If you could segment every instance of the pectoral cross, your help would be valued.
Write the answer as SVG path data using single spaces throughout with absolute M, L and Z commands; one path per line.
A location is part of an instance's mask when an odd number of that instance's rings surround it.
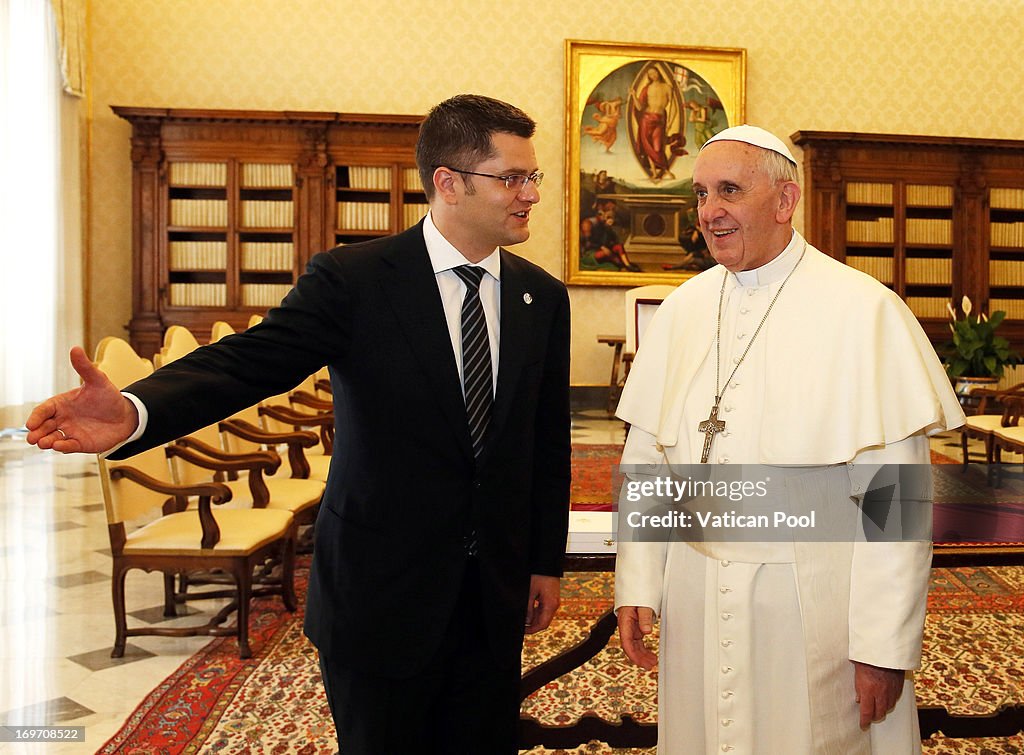
M 713 440 L 716 434 L 725 430 L 726 422 L 718 419 L 719 401 L 716 399 L 709 416 L 707 420 L 702 421 L 698 426 L 698 431 L 705 434 L 705 440 L 701 460 L 701 464 L 708 463 L 708 460 Z

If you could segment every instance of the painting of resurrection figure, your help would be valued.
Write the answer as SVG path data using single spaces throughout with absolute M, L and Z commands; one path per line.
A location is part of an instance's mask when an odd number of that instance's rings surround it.
M 730 125 L 720 97 L 701 75 L 678 63 L 662 60 L 634 60 L 608 73 L 587 96 L 580 123 L 580 201 L 578 221 L 580 270 L 618 272 L 700 271 L 714 264 L 696 226 L 695 200 L 691 184 L 692 161 L 703 142 Z

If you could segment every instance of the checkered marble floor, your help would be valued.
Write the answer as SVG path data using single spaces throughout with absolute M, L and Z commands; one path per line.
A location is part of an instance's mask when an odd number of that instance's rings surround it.
M 85 743 L 36 745 L 0 743 L 0 753 L 93 753 L 117 730 L 142 698 L 210 639 L 203 638 L 132 637 L 124 659 L 109 658 L 114 632 L 110 594 L 110 553 L 100 484 L 94 456 L 63 456 L 26 447 L 21 436 L 0 437 L 0 720 L 0 725 L 85 726 Z M 162 615 L 162 576 L 135 571 L 129 574 L 126 588 L 130 624 L 192 624 L 221 607 L 215 600 L 189 606 L 191 614 L 168 621 Z M 573 443 L 596 444 L 621 443 L 624 438 L 622 422 L 609 419 L 604 411 L 594 410 L 573 415 Z M 960 458 L 956 439 L 938 438 L 933 447 L 947 455 Z

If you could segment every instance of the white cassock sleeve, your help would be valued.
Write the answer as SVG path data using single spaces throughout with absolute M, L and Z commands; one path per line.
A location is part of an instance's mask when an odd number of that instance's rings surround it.
M 851 566 L 849 659 L 885 668 L 898 669 L 917 669 L 921 662 L 923 630 L 931 565 L 932 543 L 928 541 L 886 542 L 854 542 Z M 878 464 L 930 464 L 929 441 L 922 432 L 898 442 L 860 452 L 850 468 L 854 495 L 864 493 Z M 927 504 L 921 508 L 930 518 L 932 508 Z
M 665 576 L 665 568 L 668 542 L 629 542 L 622 539 L 627 530 L 624 523 L 620 523 L 618 528 L 614 598 L 615 611 L 622 606 L 645 606 L 651 608 L 660 616 Z M 647 476 L 638 468 L 650 467 L 652 478 L 658 469 L 664 469 L 666 459 L 653 434 L 632 425 L 628 434 L 622 456 L 622 464 L 628 466 L 631 471 L 626 475 L 626 481 L 643 479 Z M 620 512 L 627 509 L 623 506 L 619 506 Z

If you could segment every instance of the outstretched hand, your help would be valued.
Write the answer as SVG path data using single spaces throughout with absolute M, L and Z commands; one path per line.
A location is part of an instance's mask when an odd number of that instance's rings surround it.
M 80 387 L 50 398 L 35 407 L 26 421 L 28 443 L 63 453 L 103 453 L 127 439 L 138 427 L 138 414 L 132 402 L 125 398 L 104 373 L 91 362 L 83 349 L 76 346 L 70 352 L 71 364 L 83 381 Z

